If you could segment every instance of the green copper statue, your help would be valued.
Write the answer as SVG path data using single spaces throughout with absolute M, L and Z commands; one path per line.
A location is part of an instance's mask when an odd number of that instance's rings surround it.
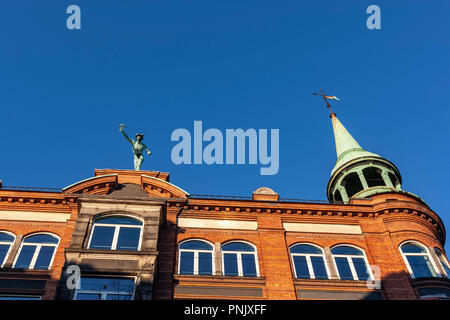
M 138 171 L 144 159 L 143 152 L 143 150 L 147 150 L 146 151 L 149 156 L 151 153 L 145 144 L 141 143 L 145 135 L 140 133 L 136 134 L 136 141 L 133 140 L 128 137 L 124 130 L 125 126 L 124 124 L 120 124 L 120 131 L 128 142 L 132 145 L 132 149 L 134 154 L 134 169 Z

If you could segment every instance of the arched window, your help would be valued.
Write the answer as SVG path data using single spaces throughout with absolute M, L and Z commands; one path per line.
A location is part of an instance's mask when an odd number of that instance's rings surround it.
M 205 241 L 199 240 L 189 240 L 184 242 L 180 243 L 179 247 L 178 268 L 179 274 L 200 275 L 212 275 L 213 271 L 213 245 Z
M 56 236 L 49 234 L 45 234 L 36 234 L 26 237 L 23 241 L 19 250 L 19 253 L 14 264 L 14 268 L 29 269 L 49 269 L 52 264 L 56 250 L 59 240 Z
M 363 250 L 353 247 L 346 245 L 341 245 L 331 249 L 332 254 L 341 280 L 358 280 L 363 281 L 367 280 L 370 276 L 369 272 L 368 263 L 364 254 Z
M 7 257 L 11 249 L 15 239 L 15 236 L 10 233 L 4 232 L 0 232 L 0 267 L 4 267 L 3 266 L 7 259 Z
M 450 279 L 450 265 L 444 254 L 443 255 L 442 251 L 437 248 L 435 248 L 436 255 L 438 256 L 439 260 L 440 263 L 445 274 L 442 275 Z
M 257 262 L 256 250 L 254 246 L 243 242 L 231 242 L 223 245 L 222 244 L 223 266 L 224 275 L 229 276 L 236 276 L 255 277 L 259 276 L 259 270 Z
M 296 278 L 307 279 L 328 279 L 328 274 L 327 269 L 325 263 L 323 251 L 321 248 L 308 244 L 298 244 L 291 247 L 290 251 L 295 273 Z
M 412 242 L 406 242 L 400 246 L 401 252 L 406 263 L 408 270 L 413 278 L 430 277 L 436 277 L 437 273 L 432 265 L 431 259 L 426 248 L 418 243 Z
M 115 250 L 139 250 L 140 248 L 141 238 L 143 225 L 142 221 L 126 216 L 109 216 L 102 218 L 96 219 L 93 226 L 89 243 L 88 248 L 92 249 Z

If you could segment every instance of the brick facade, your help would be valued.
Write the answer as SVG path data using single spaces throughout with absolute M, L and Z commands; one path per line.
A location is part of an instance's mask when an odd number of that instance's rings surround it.
M 0 189 L 0 211 L 1 231 L 9 231 L 16 235 L 16 242 L 0 275 L 0 294 L 23 294 L 40 295 L 44 299 L 70 299 L 72 295 L 64 287 L 63 268 L 77 260 L 82 266 L 82 257 L 95 257 L 102 266 L 95 270 L 96 274 L 146 275 L 146 285 L 135 299 L 185 299 L 189 298 L 230 299 L 418 299 L 422 290 L 437 288 L 450 291 L 450 281 L 445 277 L 412 279 L 398 246 L 407 241 L 415 241 L 428 248 L 432 261 L 438 261 L 433 248 L 444 251 L 445 229 L 440 217 L 418 198 L 405 192 L 389 192 L 377 194 L 365 199 L 352 199 L 348 204 L 285 201 L 277 195 L 264 194 L 242 199 L 196 198 L 168 182 L 169 175 L 161 172 L 117 170 L 97 170 L 95 177 L 81 181 L 59 192 L 41 192 Z M 155 261 L 152 268 L 132 270 L 126 267 L 112 272 L 105 269 L 102 260 L 118 259 L 122 262 L 130 258 L 130 252 L 101 252 L 86 246 L 94 218 L 120 211 L 132 216 L 146 217 L 145 224 L 153 227 L 144 228 L 145 253 Z M 19 270 L 11 267 L 22 237 L 37 232 L 52 233 L 61 239 L 50 270 Z M 363 250 L 368 263 L 380 269 L 381 289 L 368 287 L 365 281 L 340 279 L 331 252 L 331 248 L 345 243 Z M 188 239 L 202 239 L 214 247 L 214 261 L 216 272 L 210 275 L 196 275 L 178 274 L 178 245 Z M 242 241 L 255 246 L 259 273 L 258 277 L 224 276 L 222 268 L 221 246 L 231 241 Z M 325 261 L 329 275 L 329 279 L 296 279 L 289 248 L 298 243 L 313 244 L 323 249 Z M 131 184 L 139 187 L 128 188 L 118 187 Z M 83 203 L 90 203 L 90 209 L 83 209 Z M 143 252 L 132 259 L 141 259 Z M 17 288 L 10 281 L 18 283 Z

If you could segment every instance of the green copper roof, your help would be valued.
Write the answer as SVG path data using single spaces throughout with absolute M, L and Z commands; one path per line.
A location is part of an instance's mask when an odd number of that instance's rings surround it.
M 336 164 L 331 173 L 332 176 L 336 170 L 343 165 L 355 159 L 365 157 L 380 157 L 379 155 L 369 152 L 363 149 L 350 134 L 340 121 L 338 119 L 334 113 L 331 116 L 334 135 L 335 139 L 335 143 L 337 156 L 337 160 Z

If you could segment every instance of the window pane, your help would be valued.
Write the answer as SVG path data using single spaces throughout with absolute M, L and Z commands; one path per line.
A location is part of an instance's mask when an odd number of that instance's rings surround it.
M 370 277 L 369 276 L 366 264 L 363 258 L 352 258 L 353 263 L 358 276 L 358 279 L 361 280 L 366 280 Z
M 101 296 L 103 296 L 99 293 L 77 293 L 76 300 L 102 300 Z
M 253 254 L 241 254 L 242 260 L 243 276 L 252 277 L 257 277 L 256 264 L 255 259 L 255 255 Z
M 59 242 L 57 238 L 53 236 L 44 234 L 39 234 L 37 235 L 31 236 L 26 238 L 24 241 L 24 243 L 47 243 L 56 244 Z
M 41 248 L 34 266 L 34 269 L 48 269 L 54 252 L 55 251 L 55 247 L 43 246 Z
M 441 264 L 443 268 L 446 273 L 447 277 L 450 278 L 450 269 L 447 265 L 443 259 L 441 259 Z M 0 260 L 1 262 L 1 257 Z
M 138 250 L 141 230 L 140 228 L 131 228 L 121 227 L 119 233 L 119 235 L 117 245 L 117 250 Z
M 324 259 L 321 257 L 316 257 L 312 256 L 311 259 L 312 264 L 314 272 L 314 274 L 316 279 L 328 279 L 328 277 L 325 265 L 324 263 Z
M 0 244 L 0 268 L 2 264 L 3 264 L 7 254 L 10 247 L 10 245 L 2 244 Z
M 106 300 L 131 300 L 131 295 L 117 294 L 108 294 L 106 298 Z
M 309 269 L 308 269 L 306 257 L 304 256 L 299 256 L 295 255 L 293 257 L 295 268 L 297 278 L 305 279 L 309 279 L 310 277 Z
M 92 249 L 104 249 L 108 250 L 111 249 L 114 234 L 115 228 L 113 227 L 95 226 L 90 245 L 91 250 Z
M 181 244 L 180 243 L 180 248 L 183 249 L 188 249 L 207 250 L 213 250 L 213 246 L 205 242 L 196 240 L 191 240 L 193 241 L 187 241 Z
M 230 276 L 238 276 L 237 256 L 236 254 L 232 253 L 224 253 L 224 265 L 225 269 L 224 271 L 225 275 Z
M 413 256 L 409 255 L 408 254 L 407 259 L 411 268 L 415 278 L 426 277 L 431 277 L 436 276 L 436 275 L 429 259 L 427 256 Z
M 95 223 L 112 224 L 131 225 L 142 225 L 144 224 L 140 221 L 129 217 L 125 217 L 115 216 L 114 217 L 110 217 L 102 218 L 96 220 Z
M 180 254 L 180 268 L 179 273 L 182 274 L 188 274 L 193 275 L 194 273 L 194 252 L 184 252 L 183 250 Z
M 352 247 L 346 246 L 340 246 L 332 249 L 331 250 L 332 254 L 341 255 L 363 255 L 362 251 L 358 249 Z
M 293 253 L 318 254 L 322 254 L 322 251 L 318 248 L 314 246 L 306 244 L 300 244 L 290 248 L 290 252 Z
M 347 258 L 343 257 L 335 257 L 335 259 L 339 274 L 341 280 L 354 280 L 353 277 L 350 267 L 348 263 Z
M 40 297 L 38 296 L 22 296 L 16 295 L 18 296 L 13 296 L 3 295 L 5 296 L 0 296 L 0 300 L 40 300 Z
M 245 243 L 239 242 L 234 242 L 232 243 L 226 244 L 222 246 L 222 251 L 234 251 L 251 252 L 255 252 L 255 248 L 250 245 Z
M 36 246 L 32 245 L 24 245 L 21 250 L 18 258 L 15 264 L 14 268 L 22 268 L 27 269 L 29 266 L 33 257 L 33 255 L 36 249 Z
M 426 254 L 426 250 L 422 247 L 414 244 L 405 244 L 401 246 L 402 251 L 405 253 L 422 253 Z
M 6 233 L 0 232 L 0 242 L 12 242 L 14 241 L 14 237 L 11 235 Z
M 130 278 L 117 278 L 95 277 L 81 277 L 81 286 L 80 290 L 102 291 L 119 292 L 134 292 L 134 279 Z
M 212 255 L 211 253 L 199 252 L 198 255 L 199 260 L 198 269 L 199 275 L 212 275 Z

